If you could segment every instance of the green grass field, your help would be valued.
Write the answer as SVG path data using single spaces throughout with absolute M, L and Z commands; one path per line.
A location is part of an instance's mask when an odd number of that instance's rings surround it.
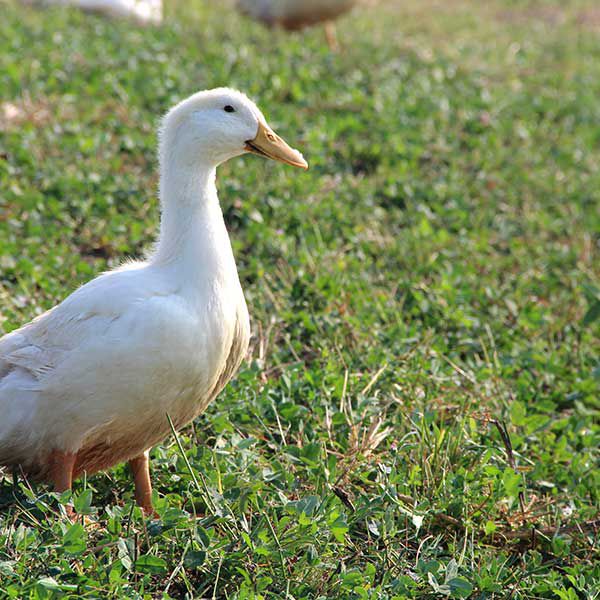
M 155 129 L 160 114 L 195 90 L 226 85 L 244 90 L 261 106 L 274 128 L 307 156 L 312 168 L 305 173 L 248 155 L 220 168 L 218 187 L 252 318 L 252 352 L 240 373 L 200 419 L 152 452 L 158 519 L 147 520 L 133 504 L 133 488 L 125 466 L 77 483 L 72 497 L 82 519 L 74 524 L 59 515 L 60 501 L 47 487 L 0 475 L 0 598 L 235 598 L 296 599 L 513 598 L 592 599 L 600 597 L 600 11 L 594 1 L 524 0 L 391 0 L 373 10 L 359 10 L 339 21 L 340 54 L 330 54 L 321 28 L 293 35 L 264 28 L 210 2 L 168 2 L 165 26 L 145 29 L 68 10 L 37 11 L 0 0 L 0 326 L 6 333 L 61 300 L 78 285 L 128 256 L 141 256 L 157 232 Z

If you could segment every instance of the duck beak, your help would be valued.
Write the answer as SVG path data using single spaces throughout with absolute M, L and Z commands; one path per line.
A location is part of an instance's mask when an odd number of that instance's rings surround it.
M 275 160 L 280 161 L 293 166 L 308 169 L 308 164 L 300 152 L 292 148 L 281 138 L 275 134 L 269 126 L 262 122 L 259 122 L 258 129 L 256 136 L 251 140 L 246 141 L 245 146 L 246 151 Z

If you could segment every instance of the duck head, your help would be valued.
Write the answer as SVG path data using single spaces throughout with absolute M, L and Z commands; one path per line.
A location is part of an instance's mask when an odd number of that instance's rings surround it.
M 179 164 L 193 167 L 201 164 L 208 167 L 215 167 L 233 157 L 249 152 L 307 170 L 308 164 L 301 153 L 291 147 L 270 128 L 263 114 L 247 96 L 237 91 L 225 87 L 211 90 L 198 92 L 173 107 L 163 119 L 160 131 L 160 159 L 162 163 L 170 158 L 176 159 Z

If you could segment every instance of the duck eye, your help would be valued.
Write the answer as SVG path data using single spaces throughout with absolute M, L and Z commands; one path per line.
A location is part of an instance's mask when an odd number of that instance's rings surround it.
M 234 107 L 230 105 L 226 105 L 224 108 L 224 111 L 230 113 L 235 112 L 235 111 Z

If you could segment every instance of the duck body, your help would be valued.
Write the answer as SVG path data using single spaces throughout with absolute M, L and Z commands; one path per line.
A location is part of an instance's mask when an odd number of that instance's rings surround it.
M 332 20 L 349 11 L 357 4 L 359 0 L 237 0 L 240 11 L 255 19 L 259 20 L 270 26 L 279 26 L 289 30 L 296 30 L 325 21 Z
M 72 479 L 128 460 L 133 470 L 137 503 L 151 511 L 151 490 L 148 467 L 148 450 L 169 435 L 172 426 L 181 427 L 203 412 L 240 366 L 247 351 L 250 334 L 249 317 L 216 190 L 216 167 L 223 162 L 248 151 L 306 168 L 306 162 L 265 124 L 264 116 L 245 95 L 225 88 L 197 93 L 174 107 L 164 118 L 159 137 L 161 224 L 157 246 L 145 261 L 130 262 L 87 283 L 46 313 L 0 339 L 0 466 L 13 466 L 32 478 L 50 480 L 58 492 L 71 487 Z
M 216 194 L 186 216 L 188 230 L 172 260 L 163 260 L 160 250 L 146 262 L 135 262 L 105 274 L 81 287 L 61 304 L 0 340 L 0 413 L 9 416 L 0 423 L 0 464 L 17 464 L 32 477 L 46 478 L 52 448 L 77 454 L 74 475 L 89 474 L 134 457 L 164 439 L 170 432 L 167 413 L 178 428 L 198 416 L 237 370 L 247 350 L 250 329 L 248 313 Z
M 163 15 L 163 11 L 162 0 L 23 0 L 27 4 L 32 4 L 68 6 L 72 6 L 87 12 L 102 14 L 111 17 L 124 18 L 131 18 L 141 24 L 158 24 L 162 21 Z

